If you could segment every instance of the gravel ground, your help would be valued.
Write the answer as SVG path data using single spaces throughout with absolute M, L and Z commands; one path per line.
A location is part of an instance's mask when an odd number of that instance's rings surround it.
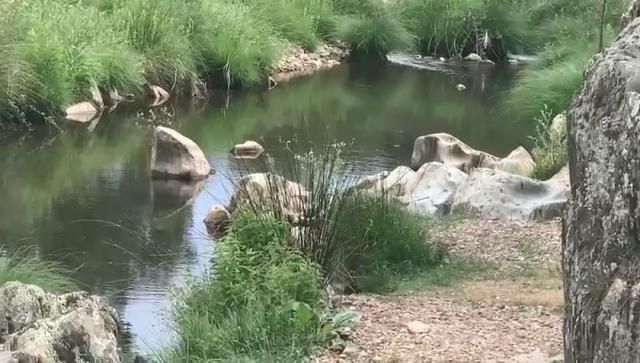
M 560 221 L 541 223 L 469 219 L 447 223 L 432 231 L 431 238 L 447 245 L 455 254 L 489 263 L 496 267 L 502 280 L 480 281 L 467 281 L 456 287 L 402 296 L 355 295 L 342 297 L 343 309 L 352 309 L 360 315 L 361 321 L 350 333 L 347 347 L 343 352 L 329 354 L 316 360 L 320 362 L 508 362 L 535 363 L 555 362 L 550 357 L 561 352 L 562 343 L 560 306 L 562 302 L 561 285 L 557 274 L 541 283 L 528 281 L 522 278 L 505 280 L 526 271 L 542 269 L 558 269 L 560 258 Z

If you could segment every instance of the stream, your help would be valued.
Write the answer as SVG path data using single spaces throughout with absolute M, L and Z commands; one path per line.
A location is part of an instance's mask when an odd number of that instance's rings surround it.
M 37 129 L 31 134 L 0 136 L 0 243 L 7 248 L 27 247 L 42 258 L 57 261 L 74 270 L 74 277 L 83 289 L 108 297 L 121 314 L 129 332 L 134 350 L 144 352 L 154 351 L 171 342 L 172 336 L 169 318 L 172 290 L 205 272 L 213 255 L 214 244 L 207 235 L 202 220 L 210 206 L 227 202 L 233 189 L 231 181 L 246 167 L 230 157 L 229 150 L 236 143 L 252 138 L 264 145 L 277 169 L 284 158 L 281 142 L 294 139 L 311 145 L 337 141 L 348 143 L 343 157 L 356 176 L 367 175 L 409 164 L 415 138 L 429 133 L 448 132 L 477 149 L 503 156 L 519 145 L 530 146 L 528 126 L 512 123 L 502 110 L 501 97 L 511 85 L 517 69 L 507 66 L 424 64 L 406 56 L 396 56 L 397 64 L 348 64 L 280 85 L 271 91 L 216 95 L 210 106 L 168 106 L 150 111 L 144 117 L 146 123 L 164 123 L 175 118 L 169 125 L 192 139 L 201 146 L 217 173 L 201 184 L 185 185 L 177 182 L 151 181 L 149 174 L 150 128 L 142 126 L 137 115 L 127 112 L 117 112 L 100 121 L 94 130 L 63 124 L 63 133 L 54 128 Z M 457 84 L 465 84 L 466 91 L 457 91 Z

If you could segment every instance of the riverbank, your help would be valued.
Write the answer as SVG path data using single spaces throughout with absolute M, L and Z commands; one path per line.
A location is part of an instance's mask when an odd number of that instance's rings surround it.
M 442 242 L 456 255 L 478 266 L 462 277 L 443 285 L 426 276 L 410 277 L 402 283 L 396 292 L 384 295 L 351 295 L 339 299 L 341 308 L 358 313 L 361 317 L 360 324 L 356 325 L 349 336 L 347 348 L 338 354 L 330 354 L 318 359 L 319 362 L 362 362 L 369 361 L 392 362 L 460 362 L 464 361 L 493 362 L 552 362 L 561 361 L 563 303 L 560 264 L 560 221 L 540 223 L 478 219 L 464 219 L 444 223 L 431 231 L 431 239 Z

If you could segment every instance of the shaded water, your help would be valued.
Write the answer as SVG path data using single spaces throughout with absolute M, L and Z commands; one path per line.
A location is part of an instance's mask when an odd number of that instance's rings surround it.
M 514 70 L 495 68 L 446 68 L 436 71 L 389 64 L 344 66 L 285 84 L 269 92 L 238 95 L 217 102 L 229 105 L 175 110 L 170 107 L 155 110 L 148 116 L 152 123 L 167 119 L 166 114 L 177 114 L 173 127 L 195 140 L 204 150 L 217 174 L 199 185 L 184 185 L 174 182 L 151 181 L 149 175 L 149 127 L 142 127 L 134 116 L 113 116 L 100 122 L 93 132 L 78 128 L 65 128 L 65 133 L 44 130 L 29 136 L 0 139 L 0 242 L 10 247 L 27 245 L 44 258 L 60 261 L 76 270 L 74 276 L 89 292 L 109 296 L 130 328 L 136 348 L 144 351 L 157 348 L 171 339 L 166 317 L 170 303 L 170 289 L 205 271 L 213 254 L 213 244 L 206 236 L 202 221 L 210 205 L 227 202 L 232 187 L 230 180 L 243 168 L 229 157 L 228 151 L 234 143 L 250 139 L 260 140 L 270 153 L 276 166 L 282 161 L 281 140 L 296 139 L 316 144 L 335 140 L 350 143 L 344 156 L 359 176 L 409 164 L 414 138 L 432 132 L 449 132 L 476 148 L 501 155 L 526 142 L 527 128 L 500 117 L 500 94 L 510 86 Z M 459 93 L 454 86 L 463 82 L 468 90 Z

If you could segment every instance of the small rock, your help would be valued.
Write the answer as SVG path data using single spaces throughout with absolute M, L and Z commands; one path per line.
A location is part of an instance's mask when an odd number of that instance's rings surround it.
M 212 170 L 208 161 L 203 152 L 195 142 L 176 131 L 167 127 L 157 126 L 154 132 L 151 161 L 151 169 L 153 174 L 157 176 L 171 177 L 194 180 L 203 179 L 210 175 Z
M 208 232 L 212 235 L 219 235 L 224 233 L 227 229 L 231 221 L 231 215 L 225 207 L 220 205 L 212 206 L 204 219 L 204 223 L 206 227 Z
M 421 322 L 417 321 L 410 322 L 412 323 L 407 324 L 407 327 L 408 331 L 414 334 L 420 334 L 425 332 L 428 330 L 428 326 L 425 324 Z
M 464 58 L 464 59 L 468 61 L 473 61 L 480 62 L 483 60 L 482 57 L 475 53 L 471 53 Z
M 263 146 L 256 142 L 251 140 L 248 140 L 241 144 L 237 144 L 232 148 L 231 152 L 236 159 L 256 159 L 262 156 L 265 150 Z
M 458 84 L 456 87 L 456 88 L 458 91 L 462 91 L 466 90 L 466 86 L 463 84 Z

